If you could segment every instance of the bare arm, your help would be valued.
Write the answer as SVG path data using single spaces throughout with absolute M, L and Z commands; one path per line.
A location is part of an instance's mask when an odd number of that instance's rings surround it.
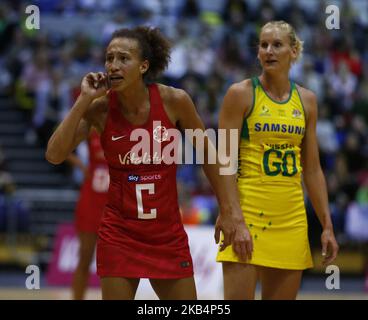
M 230 192 L 226 185 L 225 176 L 220 175 L 220 166 L 215 148 L 207 136 L 204 136 L 204 142 L 203 146 L 204 160 L 203 169 L 213 188 L 219 203 L 220 213 L 216 226 L 215 238 L 218 243 L 220 230 L 224 233 L 224 239 L 221 246 L 221 250 L 225 249 L 226 246 L 231 244 L 235 235 L 236 224 L 240 221 L 244 221 L 241 212 L 238 200 L 234 193 Z M 172 114 L 171 119 L 178 123 L 181 129 L 200 129 L 204 132 L 205 129 L 202 121 L 199 116 L 191 99 L 183 90 L 172 89 L 174 90 L 172 95 L 169 99 L 169 105 L 174 106 L 169 108 Z M 216 160 L 214 164 L 209 164 L 207 160 L 210 152 L 216 156 Z M 194 140 L 194 146 L 199 149 L 201 146 L 195 138 Z
M 302 146 L 302 152 L 303 180 L 314 209 L 323 228 L 323 232 L 321 237 L 322 247 L 322 254 L 324 257 L 324 263 L 327 264 L 333 261 L 336 257 L 338 250 L 338 246 L 334 236 L 333 227 L 331 220 L 328 199 L 327 188 L 325 178 L 320 165 L 317 136 L 316 138 L 317 108 L 317 101 L 315 96 L 312 92 L 302 88 L 300 91 L 304 104 L 307 116 L 306 127 L 306 132 Z
M 230 155 L 236 151 L 232 149 L 230 138 L 230 129 L 237 129 L 237 142 L 236 146 L 237 150 L 240 139 L 241 130 L 248 103 L 245 100 L 247 96 L 249 99 L 249 90 L 245 82 L 232 85 L 226 93 L 219 115 L 219 130 L 226 130 L 226 154 Z M 236 180 L 237 182 L 237 171 L 233 174 L 224 176 L 229 193 L 233 194 L 233 201 L 240 207 L 239 195 Z M 244 220 L 242 213 L 240 219 Z M 226 164 L 230 166 L 230 163 Z
M 81 93 L 73 106 L 65 118 L 57 128 L 49 140 L 45 156 L 48 161 L 54 164 L 59 164 L 64 161 L 80 142 L 88 137 L 91 126 L 94 125 L 99 126 L 95 119 L 101 118 L 97 116 L 101 113 L 104 102 L 103 98 L 97 99 L 106 95 L 107 87 L 94 85 L 99 82 L 106 81 L 102 73 L 95 74 L 91 73 L 82 78 Z
M 182 90 L 174 89 L 175 91 L 171 104 L 175 106 L 175 119 L 181 129 L 193 129 L 191 130 L 200 129 L 203 133 L 205 130 L 204 125 L 198 114 L 192 101 L 188 94 Z M 209 152 L 216 152 L 213 145 L 207 136 L 204 136 L 203 153 L 204 151 L 204 161 L 203 168 L 214 190 L 220 204 L 225 204 L 228 198 L 227 194 L 222 186 L 222 180 L 219 174 L 219 165 L 217 160 L 215 164 L 209 164 L 207 160 Z M 194 139 L 194 145 L 196 148 L 200 146 L 195 136 Z
M 230 143 L 230 129 L 237 129 L 237 142 L 236 146 L 237 150 L 240 139 L 241 131 L 245 115 L 250 109 L 252 101 L 252 87 L 250 79 L 242 82 L 232 85 L 226 93 L 220 112 L 219 119 L 219 130 L 226 130 L 226 154 L 231 155 L 234 151 Z M 236 207 L 236 212 L 238 212 L 238 216 L 236 217 L 237 229 L 234 241 L 234 250 L 243 260 L 250 259 L 253 249 L 253 245 L 251 236 L 245 222 L 242 211 L 240 207 L 240 202 L 237 184 L 237 173 L 223 176 L 225 183 L 225 188 L 228 193 L 232 195 L 232 202 Z

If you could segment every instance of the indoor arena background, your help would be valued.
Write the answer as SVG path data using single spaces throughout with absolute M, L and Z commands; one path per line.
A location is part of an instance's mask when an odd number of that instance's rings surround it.
M 113 31 L 121 27 L 131 27 L 141 24 L 159 27 L 172 41 L 173 47 L 170 65 L 160 81 L 166 84 L 185 89 L 193 99 L 207 128 L 216 128 L 219 108 L 225 92 L 231 83 L 256 75 L 260 70 L 257 60 L 257 39 L 260 28 L 266 21 L 283 19 L 292 24 L 304 43 L 303 58 L 292 67 L 291 79 L 317 93 L 319 107 L 319 119 L 317 129 L 321 160 L 328 186 L 331 214 L 340 251 L 333 270 L 327 270 L 321 266 L 320 227 L 311 206 L 307 201 L 309 232 L 315 265 L 313 269 L 305 272 L 298 299 L 368 299 L 368 38 L 368 0 L 334 1 L 302 0 L 298 1 L 218 0 L 78 0 L 74 1 L 62 0 L 16 1 L 0 2 L 0 299 L 70 299 L 70 276 L 76 264 L 77 241 L 73 232 L 74 207 L 78 196 L 81 174 L 65 164 L 57 166 L 49 165 L 44 156 L 46 143 L 56 124 L 63 118 L 75 99 L 83 76 L 89 71 L 104 71 L 104 49 Z M 200 166 L 182 165 L 178 169 L 179 198 L 194 260 L 199 299 L 223 299 L 221 266 L 215 263 L 216 247 L 213 237 L 213 228 L 218 210 L 214 197 Z M 26 21 L 30 14 L 25 9 L 31 5 L 37 5 L 40 13 L 40 29 L 27 28 Z M 39 268 L 40 289 L 27 290 L 27 277 L 38 273 L 31 265 Z M 335 5 L 339 12 L 339 18 L 333 21 L 337 29 L 329 28 L 327 21 L 332 12 L 326 13 L 327 5 Z M 138 290 L 137 298 L 157 299 L 144 280 Z M 92 278 L 87 298 L 101 299 L 97 278 Z M 339 271 L 340 289 L 328 289 L 329 277 Z M 85 150 L 82 146 L 77 152 L 86 159 Z

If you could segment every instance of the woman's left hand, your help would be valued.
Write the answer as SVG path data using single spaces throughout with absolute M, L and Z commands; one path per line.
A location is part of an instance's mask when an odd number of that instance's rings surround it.
M 334 261 L 337 255 L 339 248 L 332 229 L 326 228 L 328 229 L 324 229 L 321 235 L 322 250 L 323 262 L 324 267 Z

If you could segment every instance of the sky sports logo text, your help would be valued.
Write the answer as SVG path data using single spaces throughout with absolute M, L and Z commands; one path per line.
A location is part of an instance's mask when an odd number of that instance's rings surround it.
M 138 182 L 140 181 L 140 177 L 138 175 L 134 175 L 132 174 L 128 176 L 128 182 Z
M 142 182 L 156 180 L 161 180 L 162 177 L 161 174 L 154 174 L 141 176 L 132 174 L 131 174 L 129 175 L 128 176 L 128 182 Z

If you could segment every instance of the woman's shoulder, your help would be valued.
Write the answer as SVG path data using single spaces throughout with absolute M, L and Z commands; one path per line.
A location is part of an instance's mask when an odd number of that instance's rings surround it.
M 304 108 L 304 110 L 306 114 L 307 120 L 312 116 L 312 117 L 316 117 L 317 115 L 317 97 L 315 93 L 313 91 L 306 88 L 297 84 L 295 84 L 299 94 L 301 102 Z
M 312 90 L 306 88 L 296 83 L 295 84 L 303 103 L 314 103 L 317 99 L 316 95 L 315 94 Z
M 253 87 L 251 78 L 249 78 L 242 80 L 242 81 L 231 84 L 228 90 L 228 92 L 231 92 L 235 94 L 243 94 L 252 93 Z
M 188 93 L 185 90 L 162 84 L 157 84 L 162 102 L 165 110 L 170 120 L 174 124 L 176 124 L 178 120 L 184 116 L 184 115 L 188 114 L 190 110 L 194 105 L 192 100 Z
M 193 108 L 195 108 L 193 101 L 189 94 L 185 90 L 161 84 L 158 84 L 160 95 L 164 105 L 165 109 L 173 123 L 176 123 L 176 120 L 184 115 L 188 112 Z
M 172 102 L 176 102 L 189 97 L 189 96 L 186 91 L 182 89 L 169 86 L 159 83 L 157 83 L 161 98 L 164 102 L 168 103 Z
M 243 114 L 247 112 L 251 108 L 253 101 L 253 87 L 251 79 L 247 79 L 231 84 L 226 93 L 224 100 L 224 104 L 230 106 L 232 110 L 237 109 Z

